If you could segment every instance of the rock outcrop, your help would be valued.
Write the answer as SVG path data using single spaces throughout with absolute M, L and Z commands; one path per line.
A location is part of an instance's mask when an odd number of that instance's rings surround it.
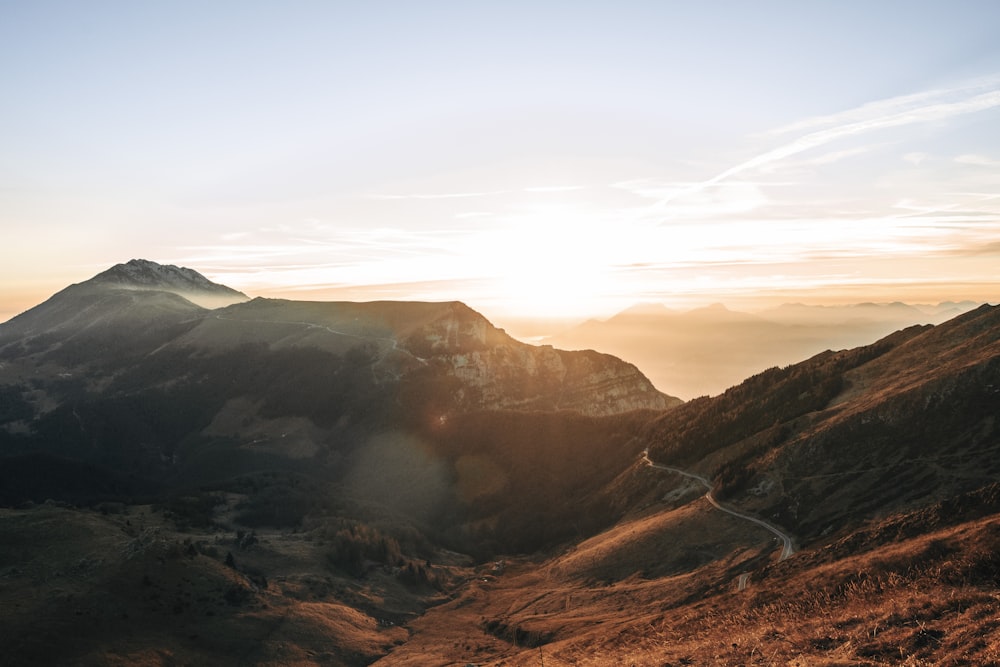
M 461 382 L 461 389 L 456 401 L 463 407 L 483 409 L 574 410 L 594 417 L 642 409 L 660 410 L 678 404 L 679 400 L 660 393 L 636 367 L 615 357 L 588 350 L 573 352 L 558 350 L 548 345 L 532 346 L 517 341 L 495 327 L 481 315 L 462 303 L 447 303 L 441 316 L 409 333 L 403 347 L 419 358 L 443 368 Z

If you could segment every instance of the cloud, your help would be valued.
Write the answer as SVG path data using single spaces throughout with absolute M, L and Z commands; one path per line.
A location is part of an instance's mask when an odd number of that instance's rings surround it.
M 903 160 L 917 167 L 931 156 L 929 154 L 922 152 L 909 152 L 902 156 Z
M 712 177 L 666 196 L 653 206 L 654 210 L 663 210 L 676 199 L 720 183 L 743 173 L 763 167 L 836 141 L 880 130 L 949 119 L 961 115 L 979 112 L 1000 107 L 1000 90 L 994 89 L 969 95 L 970 92 L 982 90 L 983 84 L 969 88 L 955 89 L 951 91 L 935 91 L 895 98 L 863 106 L 851 111 L 799 123 L 796 128 L 835 123 L 830 127 L 805 134 L 791 141 L 724 170 Z M 940 101 L 942 95 L 956 91 L 967 93 L 965 97 L 957 100 Z M 873 110 L 878 113 L 869 116 Z
M 514 191 L 509 190 L 497 190 L 493 191 L 465 192 L 450 193 L 412 194 L 381 194 L 367 195 L 367 199 L 382 200 L 427 200 L 450 199 L 485 197 L 508 194 Z
M 586 186 L 569 185 L 571 186 L 551 186 L 529 187 L 523 188 L 523 192 L 536 193 L 561 192 L 584 190 Z
M 793 174 L 809 170 L 815 167 L 825 166 L 871 152 L 874 146 L 866 145 L 840 150 L 832 151 L 813 157 L 770 163 L 759 168 L 760 172 L 766 174 Z M 766 185 L 797 185 L 800 183 L 790 182 L 782 183 L 774 182 L 767 182 Z
M 994 75 L 970 81 L 963 85 L 950 88 L 929 90 L 875 101 L 836 113 L 808 118 L 764 132 L 759 135 L 765 137 L 804 131 L 813 128 L 825 126 L 838 126 L 863 121 L 867 119 L 883 117 L 929 106 L 942 101 L 966 98 L 978 92 L 989 92 L 996 89 L 1000 82 L 1000 75 Z
M 726 170 L 704 182 L 708 184 L 715 183 L 752 168 L 782 159 L 829 143 L 843 138 L 876 130 L 947 119 L 959 115 L 1000 107 L 1000 91 L 991 91 L 962 101 L 941 103 L 841 125 L 807 134 L 789 143 L 761 154 L 753 158 Z
M 555 193 L 582 190 L 587 186 L 573 185 L 559 185 L 555 186 L 534 186 L 517 189 L 508 189 L 461 192 L 426 193 L 388 194 L 371 194 L 366 196 L 366 199 L 387 201 L 396 200 L 435 200 L 456 199 L 489 197 L 512 194 L 521 192 L 530 193 Z
M 852 157 L 869 152 L 870 147 L 865 146 L 842 150 L 829 152 L 811 159 L 801 161 L 800 164 L 809 165 L 822 165 L 831 164 Z
M 989 167 L 1000 167 L 1000 160 L 993 159 L 986 156 L 975 154 L 962 154 L 953 159 L 955 162 L 960 164 Z

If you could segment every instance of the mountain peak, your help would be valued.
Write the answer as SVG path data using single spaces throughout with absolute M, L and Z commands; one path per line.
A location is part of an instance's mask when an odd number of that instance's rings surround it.
M 183 288 L 191 290 L 237 292 L 229 288 L 210 281 L 201 274 L 189 268 L 172 265 L 164 265 L 145 259 L 133 259 L 125 263 L 118 264 L 92 278 L 92 282 L 112 283 L 127 287 L 164 287 Z
M 129 289 L 147 289 L 173 292 L 202 305 L 213 307 L 248 300 L 247 296 L 241 292 L 209 280 L 205 276 L 190 268 L 162 264 L 144 259 L 133 259 L 125 263 L 118 264 L 92 278 L 87 283 Z M 210 305 L 201 302 L 206 300 L 211 301 Z

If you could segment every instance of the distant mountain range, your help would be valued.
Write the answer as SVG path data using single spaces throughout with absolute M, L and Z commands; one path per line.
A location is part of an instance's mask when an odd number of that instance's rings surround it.
M 979 305 L 966 301 L 917 306 L 900 303 L 823 306 L 788 304 L 755 314 L 733 311 L 720 304 L 683 312 L 670 310 L 660 304 L 643 304 L 626 310 L 607 320 L 592 320 L 542 341 L 566 349 L 598 349 L 635 363 L 660 389 L 687 399 L 720 393 L 748 376 L 772 367 L 789 365 L 825 350 L 848 349 L 866 344 L 899 329 L 916 324 L 932 324 L 942 322 Z
M 938 324 L 909 325 L 849 349 L 821 352 L 751 374 L 715 396 L 682 402 L 658 392 L 635 366 L 603 353 L 520 344 L 462 303 L 322 303 L 249 298 L 188 270 L 135 259 L 66 289 L 0 327 L 0 624 L 4 664 L 499 664 L 829 664 L 990 664 L 1000 640 L 1000 462 L 1000 306 L 955 304 L 919 308 L 898 304 L 824 308 L 789 305 L 755 316 L 716 306 L 680 314 L 649 305 L 579 327 L 578 333 L 646 341 L 650 348 L 702 354 L 706 371 L 872 331 L 918 316 L 950 318 Z M 213 310 L 194 302 L 202 299 L 229 301 Z

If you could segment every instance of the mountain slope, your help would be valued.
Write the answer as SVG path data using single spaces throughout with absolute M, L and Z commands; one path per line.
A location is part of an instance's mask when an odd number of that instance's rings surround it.
M 1000 658 L 996 590 L 1000 574 L 1000 471 L 996 456 L 1000 449 L 1000 307 L 984 306 L 937 326 L 906 329 L 868 346 L 845 352 L 828 352 L 789 367 L 764 371 L 715 398 L 697 399 L 653 418 L 638 437 L 653 460 L 711 478 L 715 496 L 743 513 L 763 517 L 793 533 L 802 548 L 789 559 L 778 561 L 780 546 L 767 530 L 713 508 L 699 483 L 684 476 L 648 466 L 639 460 L 602 491 L 623 519 L 610 528 L 543 559 L 524 559 L 508 564 L 505 575 L 469 586 L 452 602 L 436 607 L 410 625 L 415 635 L 378 664 L 391 665 L 503 661 L 510 665 L 557 664 L 827 664 L 991 664 Z
M 257 299 L 209 311 L 165 290 L 103 284 L 66 292 L 0 329 L 0 503 L 17 508 L 0 510 L 0 609 L 11 632 L 0 638 L 0 651 L 12 664 L 65 663 L 373 664 L 732 664 L 988 664 L 1000 660 L 997 585 L 1000 580 L 1000 430 L 1000 307 L 984 306 L 940 325 L 908 327 L 862 348 L 820 354 L 790 366 L 762 371 L 719 395 L 664 409 L 665 400 L 632 366 L 607 355 L 522 345 L 461 303 L 315 303 Z M 763 518 L 792 534 L 800 550 L 783 560 L 774 535 L 747 517 Z M 714 307 L 698 317 L 759 327 L 762 322 Z M 698 478 L 711 480 L 711 498 Z
M 174 266 L 163 266 L 147 260 L 132 260 L 113 267 L 84 282 L 68 286 L 42 303 L 0 325 L 0 354 L 10 358 L 16 355 L 57 352 L 56 356 L 69 363 L 87 358 L 147 352 L 177 335 L 186 324 L 203 315 L 207 306 L 227 305 L 248 299 L 244 294 L 208 280 L 193 270 Z
M 1000 446 L 1000 432 L 995 423 L 1000 396 L 1000 307 L 984 306 L 935 327 L 916 327 L 899 332 L 872 345 L 849 351 L 823 354 L 791 367 L 766 371 L 714 399 L 698 399 L 662 416 L 649 430 L 650 455 L 655 461 L 693 467 L 716 480 L 718 493 L 773 517 L 807 540 L 883 513 L 973 490 L 994 480 L 998 472 L 995 454 Z
M 589 465 L 613 476 L 629 465 L 635 448 L 625 448 L 616 430 L 630 431 L 644 416 L 603 423 L 589 418 L 665 408 L 672 400 L 656 391 L 634 366 L 597 352 L 569 352 L 519 343 L 462 303 L 324 303 L 255 299 L 208 311 L 174 293 L 193 285 L 209 292 L 226 292 L 185 270 L 135 260 L 68 289 L 0 327 L 0 436 L 7 475 L 29 474 L 9 489 L 37 502 L 52 496 L 87 502 L 87 484 L 75 485 L 60 497 L 45 470 L 64 480 L 76 465 L 82 479 L 92 481 L 90 501 L 108 500 L 114 489 L 151 498 L 188 491 L 201 485 L 230 488 L 239 477 L 272 472 L 306 477 L 338 497 L 357 495 L 364 481 L 387 473 L 390 466 L 407 461 L 427 476 L 409 475 L 415 493 L 433 501 L 398 504 L 369 494 L 363 505 L 386 504 L 394 514 L 432 526 L 454 526 L 453 540 L 466 540 L 473 522 L 491 521 L 492 529 L 474 529 L 488 540 L 529 549 L 565 533 L 555 530 L 522 540 L 515 530 L 551 507 L 530 508 L 518 519 L 489 494 L 467 491 L 481 469 L 498 470 L 514 479 L 509 488 L 542 481 L 531 468 L 513 474 L 516 468 L 537 455 L 533 448 L 560 447 L 573 431 L 581 467 L 566 479 L 586 482 Z M 507 429 L 524 432 L 523 424 L 536 419 L 522 411 L 561 411 L 545 439 L 527 442 L 511 441 L 487 453 L 476 424 L 500 409 Z M 278 484 L 297 498 L 269 520 L 293 526 L 330 498 L 307 498 Z M 583 495 L 603 478 L 571 489 Z

